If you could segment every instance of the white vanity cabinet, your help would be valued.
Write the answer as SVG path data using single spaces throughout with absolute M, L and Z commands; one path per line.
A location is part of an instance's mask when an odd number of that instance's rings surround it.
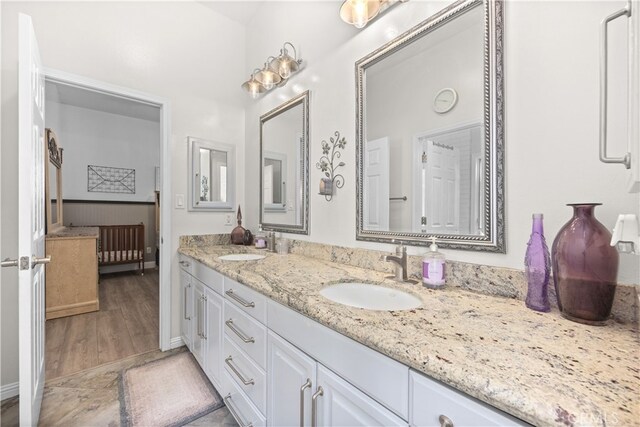
M 349 383 L 271 331 L 268 335 L 268 392 L 268 426 L 290 426 L 294 425 L 307 426 L 400 426 L 408 424 Z
M 205 296 L 205 307 L 204 311 L 205 317 L 205 325 L 204 329 L 205 341 L 204 355 L 205 357 L 204 370 L 215 386 L 221 385 L 222 342 L 223 338 L 222 330 L 223 312 L 223 298 L 218 294 L 206 286 L 204 290 Z

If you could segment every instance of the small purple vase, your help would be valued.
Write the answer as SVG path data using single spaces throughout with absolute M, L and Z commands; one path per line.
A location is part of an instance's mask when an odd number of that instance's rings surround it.
M 593 215 L 594 208 L 601 203 L 582 203 L 580 204 L 569 204 L 574 210 L 572 219 L 562 227 L 555 239 L 552 249 L 553 277 L 561 314 L 569 320 L 592 325 L 603 325 L 610 316 L 615 293 L 619 258 L 617 250 L 610 245 L 611 234 Z
M 550 311 L 550 307 L 548 295 L 548 286 L 550 278 L 551 262 L 548 248 L 544 237 L 543 228 L 543 214 L 533 214 L 532 232 L 527 247 L 525 257 L 525 273 L 528 284 L 528 289 L 525 302 L 527 307 L 535 311 L 546 312 Z

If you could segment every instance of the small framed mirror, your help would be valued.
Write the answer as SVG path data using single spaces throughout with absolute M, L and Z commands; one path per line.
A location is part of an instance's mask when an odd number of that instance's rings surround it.
M 46 209 L 47 225 L 46 232 L 50 233 L 62 227 L 63 227 L 63 210 L 62 187 L 62 154 L 63 150 L 58 144 L 57 138 L 55 134 L 52 130 L 47 128 L 45 131 L 45 157 L 47 160 L 45 163 L 45 189 Z
M 193 211 L 208 210 L 233 210 L 235 203 L 235 146 L 228 144 L 189 137 L 188 142 L 189 186 L 189 210 Z
M 393 240 L 415 246 L 429 246 L 431 237 L 437 237 L 440 247 L 505 253 L 504 188 L 503 4 L 500 0 L 459 0 L 360 60 L 356 64 L 357 114 L 356 123 L 357 183 L 357 239 L 389 243 Z
M 309 90 L 261 116 L 260 121 L 260 152 L 261 164 L 260 187 L 260 222 L 265 230 L 270 230 L 301 234 L 308 234 L 309 175 L 308 170 L 309 158 Z

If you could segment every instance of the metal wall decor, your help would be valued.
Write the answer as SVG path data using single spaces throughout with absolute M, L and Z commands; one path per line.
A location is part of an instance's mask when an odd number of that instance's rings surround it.
M 315 166 L 324 173 L 325 177 L 321 179 L 319 195 L 324 195 L 327 201 L 331 201 L 333 196 L 334 188 L 342 188 L 344 184 L 344 178 L 342 174 L 335 173 L 338 168 L 345 166 L 345 162 L 340 161 L 336 166 L 335 161 L 341 157 L 340 149 L 344 149 L 346 145 L 346 141 L 345 137 L 340 138 L 339 130 L 334 132 L 335 137 L 330 137 L 329 143 L 324 140 L 322 142 L 322 149 L 323 155 Z
M 135 169 L 122 168 L 102 166 L 88 165 L 88 192 L 116 193 L 127 194 L 135 194 Z

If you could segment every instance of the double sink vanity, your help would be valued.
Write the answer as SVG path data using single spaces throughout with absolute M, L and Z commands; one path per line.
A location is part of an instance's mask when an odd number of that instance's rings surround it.
M 544 314 L 526 309 L 522 301 L 470 292 L 451 286 L 444 290 L 429 290 L 420 285 L 394 282 L 383 269 L 373 269 L 364 259 L 380 258 L 380 253 L 367 257 L 355 253 L 374 251 L 353 250 L 351 259 L 336 260 L 332 246 L 316 245 L 315 256 L 293 244 L 292 253 L 284 255 L 224 244 L 196 244 L 192 241 L 179 249 L 182 287 L 182 337 L 241 425 L 445 425 L 634 425 L 640 413 L 638 403 L 637 328 L 632 324 L 614 323 L 602 329 L 563 320 L 556 311 Z M 377 304 L 394 304 L 396 299 L 408 309 L 391 309 Z M 219 259 L 230 254 L 235 261 Z M 353 295 L 353 288 L 365 290 Z M 247 254 L 254 259 L 242 260 Z

